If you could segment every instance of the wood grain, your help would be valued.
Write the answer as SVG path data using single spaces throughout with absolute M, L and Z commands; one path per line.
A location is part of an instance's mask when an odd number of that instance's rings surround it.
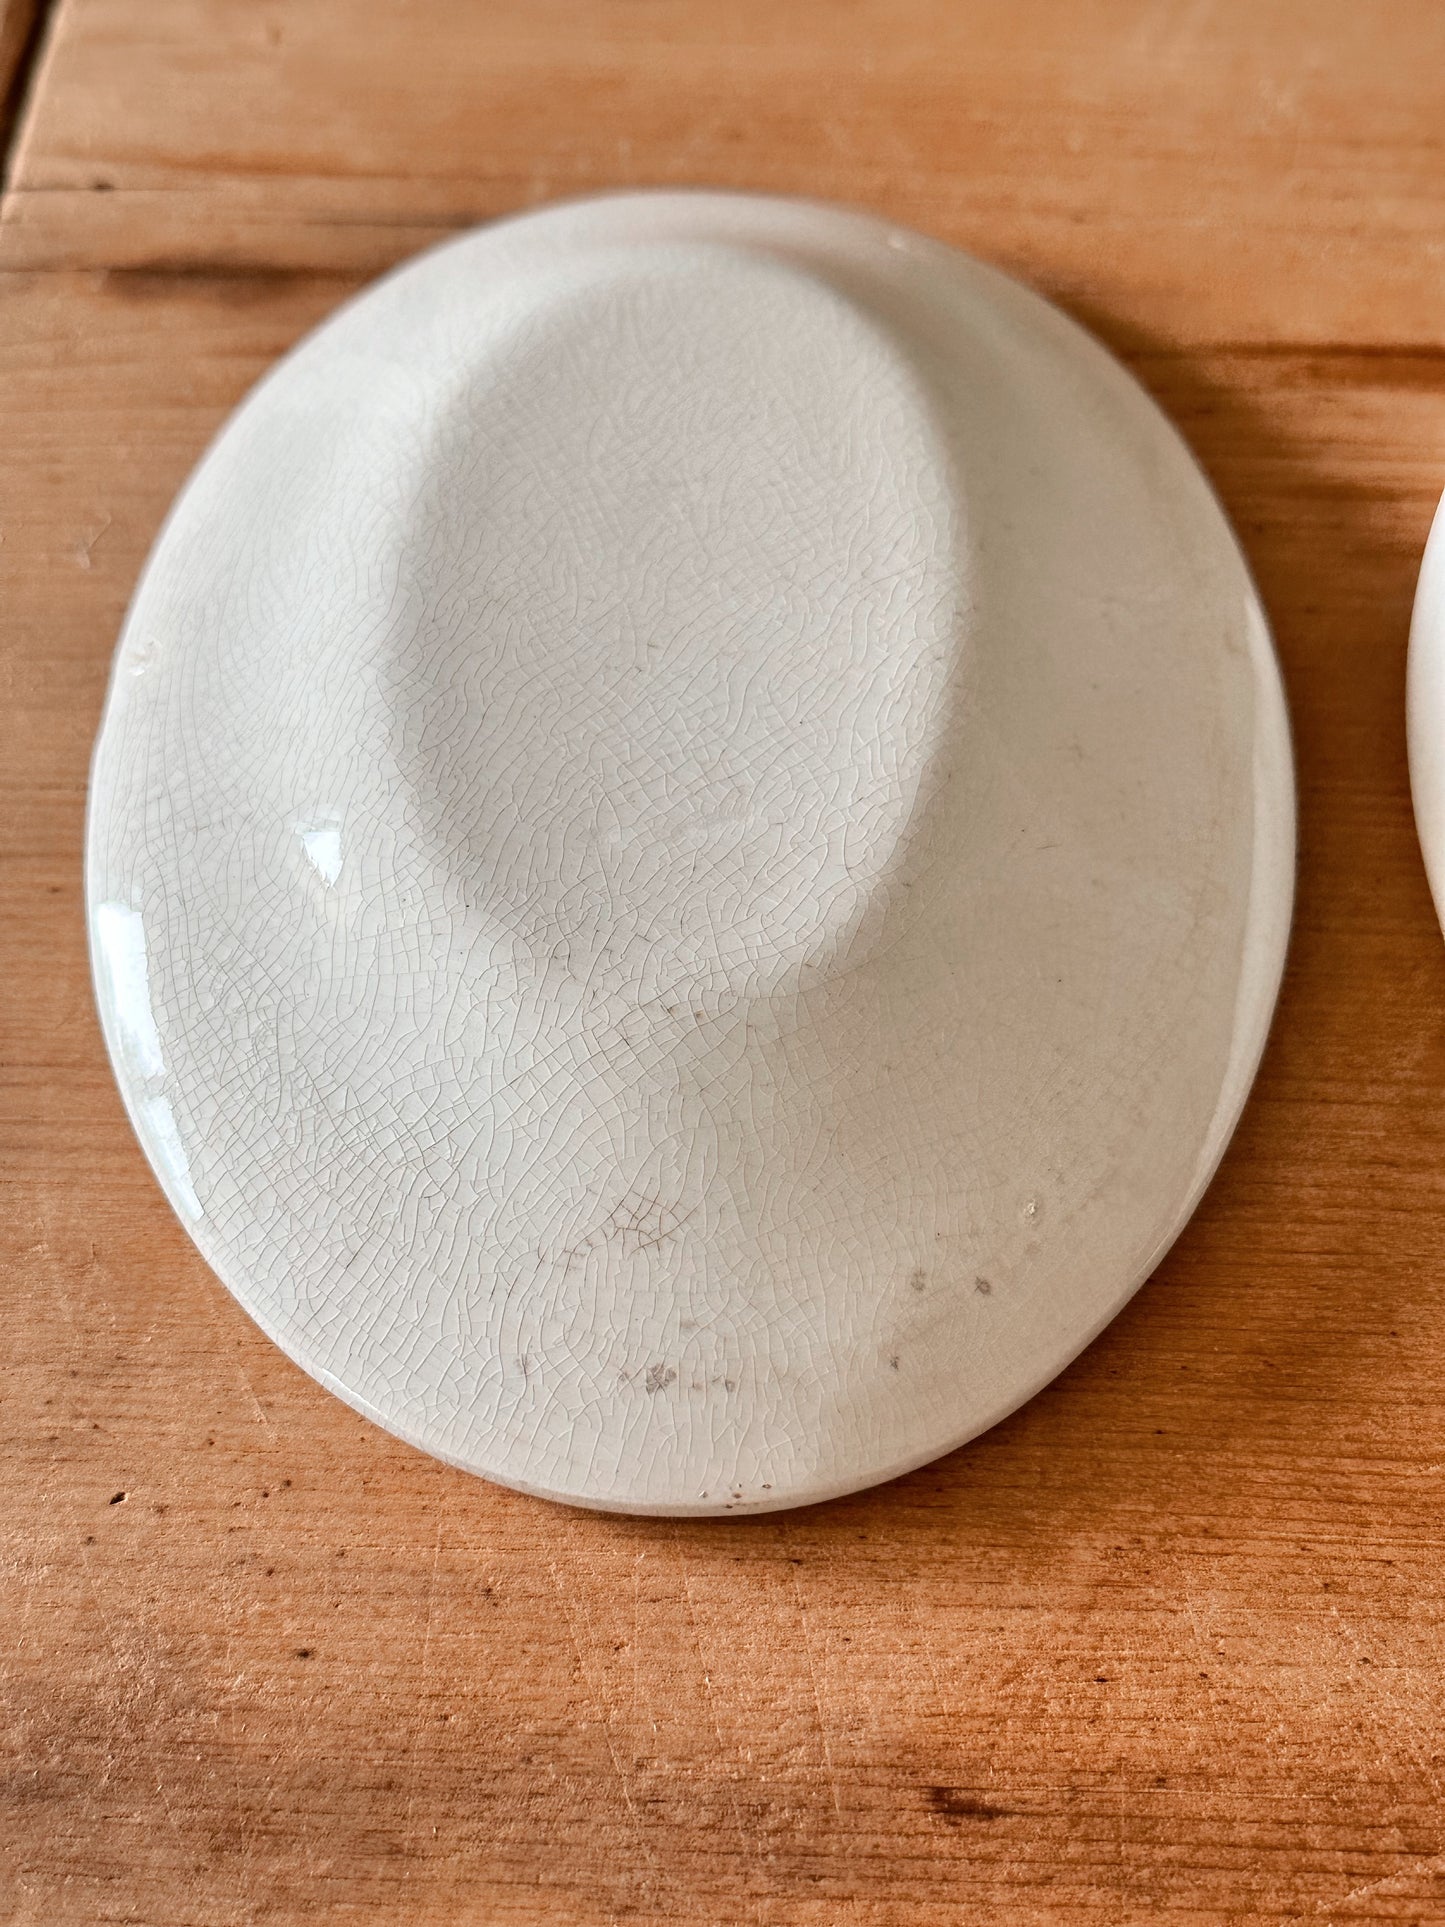
M 301 8 L 61 0 L 0 216 L 0 600 L 3 1292 L 0 1918 L 26 1923 L 303 1921 L 1058 1924 L 1445 1921 L 1445 1106 L 1445 958 L 1410 829 L 1401 673 L 1414 573 L 1445 463 L 1439 275 L 1445 229 L 1438 9 L 1392 6 L 901 8 L 617 7 L 448 10 L 326 0 Z M 1029 272 L 1119 347 L 1200 453 L 1240 529 L 1276 626 L 1296 727 L 1302 806 L 1299 914 L 1285 994 L 1259 1086 L 1216 1186 L 1154 1282 L 1060 1382 L 975 1446 L 882 1491 L 808 1512 L 721 1525 L 604 1519 L 518 1498 L 426 1461 L 344 1409 L 277 1355 L 212 1280 L 165 1207 L 126 1128 L 91 1014 L 78 887 L 86 763 L 116 629 L 147 546 L 188 466 L 246 386 L 374 267 L 465 218 L 573 186 L 651 178 L 735 181 L 863 199 Z
M 1100 300 L 1118 320 L 1180 340 L 1442 341 L 1439 131 L 1445 9 L 1411 0 L 1150 4 L 1135 0 L 979 0 L 959 7 L 937 0 L 630 1 L 589 9 L 569 0 L 501 0 L 473 9 L 434 0 L 312 0 L 295 7 L 218 0 L 65 0 L 56 17 L 41 100 L 16 153 L 4 259 L 32 266 L 258 266 L 374 272 L 451 229 L 523 204 L 625 184 L 708 184 L 811 194 L 858 202 L 984 253 L 1068 300 Z

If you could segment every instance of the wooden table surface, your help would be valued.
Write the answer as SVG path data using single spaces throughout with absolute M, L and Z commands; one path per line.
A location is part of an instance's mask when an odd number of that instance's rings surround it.
M 607 0 L 55 0 L 48 12 L 2 0 L 10 143 L 0 225 L 0 616 L 3 1061 L 0 1918 L 8 1922 L 677 1922 L 823 1926 L 1445 1921 L 1445 959 L 1412 834 L 1403 745 L 1403 665 L 1413 577 L 1445 468 L 1445 9 L 1431 0 Z M 210 1275 L 166 1207 L 127 1128 L 92 1015 L 79 895 L 84 780 L 112 644 L 140 564 L 173 493 L 227 410 L 288 344 L 373 273 L 459 226 L 550 197 L 630 183 L 712 183 L 844 198 L 974 249 L 1058 299 L 1120 351 L 1196 448 L 1240 529 L 1275 624 L 1297 733 L 1301 878 L 1289 973 L 1262 1076 L 1221 1174 L 1184 1238 L 1122 1318 L 1047 1392 L 976 1444 L 883 1490 L 813 1510 L 742 1522 L 635 1522 L 534 1503 L 428 1461 L 341 1406 L 271 1348 Z

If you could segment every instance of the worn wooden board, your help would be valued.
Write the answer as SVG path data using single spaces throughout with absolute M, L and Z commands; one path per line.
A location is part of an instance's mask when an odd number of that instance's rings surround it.
M 1103 303 L 1116 321 L 1184 340 L 1442 343 L 1440 74 L 1445 71 L 1445 9 L 1415 0 L 1230 0 L 1226 6 L 1152 0 L 848 0 L 623 1 L 595 8 L 569 0 L 493 0 L 483 8 L 413 0 L 309 0 L 301 7 L 208 0 L 65 0 L 54 21 L 39 104 L 16 151 L 5 258 L 24 265 L 249 266 L 376 271 L 453 227 L 531 202 L 625 184 L 710 184 L 851 199 L 979 250 L 1074 302 Z
M 22 1922 L 408 1921 L 1077 1924 L 1445 1920 L 1445 962 L 1411 832 L 1403 756 L 1402 667 L 1413 574 L 1445 465 L 1440 269 L 1445 213 L 1437 10 L 1413 7 L 1121 7 L 836 9 L 396 9 L 368 0 L 293 8 L 62 0 L 33 89 L 0 239 L 0 801 L 3 1120 L 0 1124 L 0 1530 L 4 1567 L 0 1918 Z M 813 1511 L 734 1523 L 626 1522 L 528 1502 L 421 1459 L 327 1397 L 270 1348 L 205 1271 L 156 1190 L 127 1131 L 91 1015 L 78 890 L 86 761 L 115 632 L 146 547 L 187 467 L 247 384 L 372 268 L 458 220 L 571 186 L 650 178 L 744 181 L 864 199 L 1027 270 L 1119 345 L 1203 457 L 1242 533 L 1277 628 L 1297 733 L 1302 805 L 1299 920 L 1284 997 L 1260 1084 L 1216 1187 L 1154 1282 L 1064 1379 L 974 1447 L 880 1492 Z

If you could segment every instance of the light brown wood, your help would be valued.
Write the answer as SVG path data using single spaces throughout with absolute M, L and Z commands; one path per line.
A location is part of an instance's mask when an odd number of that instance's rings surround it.
M 756 7 L 388 7 L 379 0 L 317 0 L 305 8 L 62 0 L 37 80 L 0 231 L 0 828 L 3 968 L 0 1277 L 3 1281 L 0 1919 L 18 1922 L 755 1922 L 767 1927 L 1445 1921 L 1445 959 L 1410 829 L 1401 674 L 1414 571 L 1445 468 L 1445 131 L 1440 10 L 1418 6 Z M 1200 453 L 1241 531 L 1276 626 L 1296 727 L 1302 809 L 1299 914 L 1286 990 L 1256 1097 L 1198 1218 L 1136 1303 L 1056 1385 L 974 1447 L 873 1495 L 765 1521 L 674 1524 L 598 1518 L 509 1495 L 422 1459 L 339 1405 L 276 1354 L 211 1278 L 163 1203 L 128 1132 L 92 1018 L 78 890 L 86 763 L 116 630 L 146 548 L 185 471 L 244 388 L 369 271 L 459 221 L 570 187 L 707 178 L 865 200 L 1030 273 L 1119 346 Z
M 41 100 L 16 153 L 5 258 L 20 266 L 248 266 L 374 272 L 455 227 L 529 202 L 627 184 L 714 184 L 852 199 L 982 252 L 1064 298 L 1175 340 L 1445 341 L 1439 201 L 1445 9 L 1421 0 L 972 0 L 729 0 L 630 0 L 591 8 L 576 1 L 310 0 L 304 7 L 214 0 L 68 0 L 58 8 Z

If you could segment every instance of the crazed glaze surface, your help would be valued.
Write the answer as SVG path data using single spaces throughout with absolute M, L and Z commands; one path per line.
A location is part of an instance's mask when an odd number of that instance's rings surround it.
M 250 1312 L 307 1370 L 400 1435 L 491 1478 L 584 1504 L 680 1513 L 798 1504 L 868 1484 L 943 1452 L 999 1418 L 1060 1369 L 1147 1276 L 1207 1183 L 1248 1090 L 1278 983 L 1290 905 L 1294 809 L 1282 696 L 1261 613 L 1223 516 L 1171 428 L 1105 352 L 1038 299 L 966 258 L 865 217 L 805 204 L 704 194 L 625 196 L 557 208 L 464 237 L 378 285 L 299 347 L 242 407 L 179 500 L 125 625 L 93 774 L 88 883 L 98 994 L 116 1070 L 146 1152 L 201 1250 Z

